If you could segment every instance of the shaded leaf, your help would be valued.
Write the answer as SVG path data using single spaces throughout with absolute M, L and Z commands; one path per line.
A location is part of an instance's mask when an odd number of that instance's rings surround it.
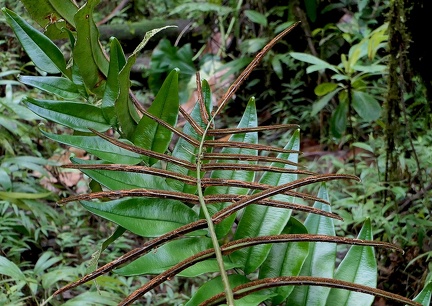
M 380 105 L 376 99 L 371 95 L 365 92 L 353 90 L 352 97 L 352 105 L 354 109 L 360 116 L 362 118 L 367 121 L 372 121 L 376 120 L 380 117 L 382 109 Z
M 316 242 L 314 243 L 309 243 L 309 254 L 301 270 L 300 275 L 333 278 L 336 255 L 336 244 L 332 243 Z M 329 293 L 330 288 L 310 286 L 297 286 L 288 297 L 287 302 L 290 306 L 320 306 L 325 305 L 326 299 Z M 309 214 L 304 224 L 310 234 L 320 234 L 334 236 L 335 234 L 333 219 L 315 214 Z M 320 189 L 318 196 L 324 200 L 329 201 L 329 196 L 324 184 Z M 314 208 L 321 209 L 331 213 L 331 206 L 318 202 L 314 202 Z
M 267 26 L 267 20 L 266 16 L 254 10 L 245 10 L 244 13 L 246 16 L 248 18 L 253 22 L 261 25 L 265 27 Z
M 302 266 L 308 254 L 309 246 L 309 242 L 292 242 L 290 243 L 279 243 L 273 244 L 269 254 L 260 269 L 259 274 L 259 279 L 276 277 L 281 276 L 297 276 L 300 272 Z M 282 234 L 308 234 L 307 230 L 302 223 L 292 217 L 291 217 L 287 225 L 282 232 Z M 281 304 L 288 296 L 294 288 L 293 286 L 283 286 L 285 287 L 274 288 L 273 292 L 277 294 L 272 300 L 272 304 L 277 305 Z
M 173 70 L 165 80 L 155 99 L 150 107 L 149 106 L 148 112 L 161 119 L 172 126 L 176 125 L 179 108 L 178 83 L 178 70 Z M 165 127 L 162 126 L 147 116 L 143 116 L 138 124 L 132 136 L 134 144 L 140 147 L 161 153 L 164 153 L 167 149 L 171 141 L 173 133 Z M 149 164 L 151 165 L 157 162 L 157 159 L 149 158 Z
M 375 255 L 374 248 L 370 246 L 351 246 L 348 252 L 338 267 L 335 274 L 335 279 L 347 281 L 376 288 L 378 275 L 377 270 L 377 265 Z M 351 291 L 332 288 L 327 299 L 326 305 L 330 306 L 337 304 L 341 304 L 349 306 L 366 306 L 371 305 L 374 300 L 374 297 L 368 294 Z M 373 240 L 370 219 L 367 219 L 364 224 L 357 238 L 364 240 Z
M 268 235 L 280 234 L 286 225 L 291 215 L 291 210 L 258 205 L 250 205 L 246 207 L 235 232 L 234 239 L 239 239 L 249 237 L 254 237 Z M 231 256 L 234 262 L 243 262 L 245 274 L 248 274 L 256 270 L 263 262 L 266 258 L 272 245 L 259 245 L 250 248 L 244 249 L 234 252 Z M 297 174 L 285 173 L 265 172 L 260 180 L 260 183 L 276 186 L 293 181 L 297 178 Z M 299 150 L 300 141 L 298 130 L 293 133 L 293 135 L 284 149 Z M 276 157 L 298 163 L 298 153 L 281 153 Z M 281 195 L 272 197 L 277 200 L 284 200 L 288 202 L 294 202 L 294 198 Z M 272 166 L 290 169 L 294 169 L 297 167 L 287 164 L 271 163 Z
M 81 132 L 89 132 L 89 127 L 97 131 L 103 132 L 109 129 L 110 127 L 106 122 L 104 117 L 100 108 L 89 104 L 83 103 L 65 101 L 39 100 L 28 97 L 23 101 L 29 109 L 38 115 L 44 118 Z
M 342 136 L 346 129 L 347 125 L 348 107 L 347 103 L 341 101 L 332 115 L 330 123 L 330 128 L 333 135 L 337 138 L 343 137 Z
M 28 55 L 37 67 L 45 72 L 54 74 L 62 72 L 63 74 L 68 75 L 68 73 L 65 60 L 59 48 L 47 37 L 32 27 L 20 17 L 10 10 L 6 8 L 2 8 L 2 11 L 6 18 L 7 22 L 11 27 Z
M 131 275 L 152 274 L 158 274 L 163 272 L 178 263 L 204 250 L 212 248 L 211 239 L 206 237 L 186 237 L 188 238 L 179 239 L 171 241 L 158 248 L 155 252 L 148 253 L 122 268 L 115 270 L 117 274 L 129 276 Z M 193 277 L 204 273 L 213 272 L 217 272 L 219 269 L 215 259 L 210 259 L 196 264 L 183 271 L 178 275 L 182 276 Z M 227 268 L 233 268 L 235 266 L 226 261 Z
M 207 282 L 199 288 L 192 298 L 184 306 L 194 306 L 198 305 L 208 299 L 224 291 L 222 284 L 221 277 L 219 276 Z M 235 305 L 238 306 L 248 306 L 257 305 L 271 297 L 271 294 L 267 294 L 262 291 L 258 291 L 260 292 L 253 293 L 243 298 L 236 300 Z M 249 282 L 248 278 L 242 275 L 233 274 L 228 276 L 229 282 L 232 288 Z
M 234 170 L 230 171 L 224 170 L 214 170 L 211 174 L 211 178 L 214 178 L 230 180 L 238 180 L 248 182 L 254 181 L 255 175 L 254 171 Z M 238 125 L 238 128 L 245 128 L 256 127 L 258 123 L 256 108 L 255 103 L 255 99 L 251 98 L 248 103 L 241 119 Z M 205 195 L 214 194 L 235 194 L 244 195 L 248 193 L 248 189 L 236 187 L 218 186 L 213 186 L 206 188 Z M 229 232 L 236 217 L 236 214 L 233 214 L 214 227 L 219 238 L 226 236 L 225 235 Z M 241 133 L 232 135 L 229 140 L 253 144 L 258 144 L 258 132 L 252 132 L 250 133 Z M 240 154 L 257 155 L 257 151 L 252 149 L 244 148 L 223 148 L 220 153 L 233 154 Z M 231 204 L 230 202 L 206 206 L 211 215 Z M 233 162 L 240 164 L 254 164 L 257 162 L 236 160 Z
M 47 137 L 56 141 L 67 145 L 76 147 L 82 149 L 91 154 L 98 157 L 103 160 L 109 162 L 114 163 L 129 164 L 131 165 L 140 163 L 142 159 L 141 155 L 124 149 L 117 146 L 97 136 L 79 136 L 63 134 L 62 135 L 58 135 L 46 132 L 42 130 L 40 131 Z
M 162 235 L 181 226 L 197 220 L 197 214 L 190 208 L 181 202 L 173 200 L 154 198 L 122 198 L 122 199 L 104 202 L 80 201 L 85 208 L 93 213 L 111 221 L 138 235 L 146 237 L 153 237 Z
M 66 78 L 61 77 L 39 76 L 19 76 L 19 81 L 27 85 L 29 85 L 53 94 L 65 99 L 77 99 L 81 98 L 81 94 L 77 85 L 70 80 Z
M 339 73 L 339 72 L 336 66 L 330 64 L 312 55 L 304 53 L 291 52 L 290 54 L 293 58 L 307 63 L 312 64 L 312 66 L 309 66 L 306 71 L 309 73 L 320 70 L 329 69 L 337 73 Z

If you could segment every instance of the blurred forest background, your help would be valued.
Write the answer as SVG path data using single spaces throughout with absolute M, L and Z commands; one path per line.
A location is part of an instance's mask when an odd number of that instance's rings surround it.
M 432 277 L 432 220 L 431 216 L 432 202 L 432 58 L 429 53 L 427 32 L 432 9 L 432 2 L 425 0 L 234 0 L 189 1 L 185 0 L 102 0 L 95 12 L 104 45 L 112 35 L 117 37 L 127 52 L 132 52 L 147 30 L 166 25 L 178 25 L 152 39 L 133 67 L 133 90 L 141 100 L 150 102 L 169 72 L 176 67 L 180 68 L 180 97 L 186 110 L 195 104 L 195 71 L 201 71 L 201 77 L 209 80 L 216 102 L 234 79 L 272 38 L 296 21 L 302 21 L 298 27 L 271 50 L 247 80 L 223 114 L 218 126 L 235 126 L 250 96 L 256 97 L 260 125 L 295 123 L 301 126 L 303 154 L 301 160 L 306 168 L 321 173 L 347 173 L 359 176 L 363 183 L 337 182 L 330 186 L 333 211 L 344 217 L 344 222 L 337 223 L 338 234 L 355 237 L 366 217 L 371 218 L 375 239 L 396 243 L 405 250 L 405 254 L 378 249 L 379 288 L 410 297 L 415 296 Z M 26 55 L 2 16 L 0 17 L 0 275 L 4 258 L 14 263 L 17 275 L 33 286 L 30 294 L 27 287 L 0 276 L 0 305 L 36 305 L 35 298 L 48 298 L 59 281 L 71 281 L 84 272 L 92 254 L 112 230 L 113 225 L 87 212 L 75 202 L 61 208 L 55 204 L 59 198 L 86 191 L 87 181 L 79 172 L 55 167 L 69 161 L 71 155 L 85 157 L 85 152 L 64 147 L 45 138 L 37 127 L 40 123 L 52 131 L 61 132 L 64 128 L 39 118 L 20 103 L 24 95 L 43 97 L 40 91 L 22 85 L 16 78 L 21 74 L 37 74 L 37 70 Z M 152 295 L 146 296 L 149 305 L 179 305 L 205 280 L 205 276 L 192 281 L 180 278 L 163 285 Z M 103 287 L 113 294 L 123 294 L 139 284 L 141 278 L 132 278 L 104 276 Z M 103 255 L 102 262 L 108 262 L 140 242 L 124 236 Z M 30 22 L 30 14 L 19 1 L 0 0 L 0 6 L 10 8 Z M 263 142 L 283 146 L 289 135 L 271 132 L 260 136 Z M 68 47 L 60 36 L 58 44 L 65 53 Z M 377 299 L 374 305 L 385 305 L 384 301 Z M 52 21 L 47 15 L 46 24 Z

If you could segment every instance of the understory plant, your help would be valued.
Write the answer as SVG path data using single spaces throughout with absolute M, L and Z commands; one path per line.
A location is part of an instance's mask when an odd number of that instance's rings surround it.
M 95 270 L 56 291 L 52 298 L 111 271 L 121 276 L 142 275 L 155 275 L 152 279 L 124 298 L 118 305 L 128 305 L 138 300 L 151 290 L 175 276 L 195 277 L 206 273 L 212 278 L 198 289 L 185 305 L 214 305 L 224 303 L 231 305 L 287 304 L 292 305 L 371 305 L 375 295 L 410 305 L 428 305 L 432 288 L 430 283 L 414 300 L 375 288 L 377 275 L 374 246 L 400 250 L 398 246 L 373 240 L 370 221 L 366 220 L 357 238 L 335 236 L 333 220 L 342 218 L 331 212 L 326 181 L 343 179 L 358 180 L 353 175 L 317 174 L 298 166 L 300 136 L 297 125 L 258 126 L 255 100 L 251 97 L 236 128 L 215 128 L 215 120 L 242 83 L 274 44 L 293 29 L 293 25 L 271 40 L 240 75 L 217 104 L 213 106 L 209 84 L 197 75 L 198 102 L 189 114 L 179 105 L 178 70 L 174 68 L 165 80 L 150 107 L 146 110 L 130 89 L 130 72 L 138 54 L 152 36 L 164 28 L 150 31 L 132 54 L 126 57 L 117 38 L 110 39 L 108 56 L 99 41 L 97 28 L 92 16 L 98 0 L 91 0 L 79 8 L 66 1 L 49 1 L 54 15 L 60 16 L 68 34 L 72 53 L 68 62 L 60 50 L 49 38 L 32 27 L 10 10 L 3 8 L 6 19 L 42 76 L 21 76 L 19 81 L 55 95 L 57 99 L 45 100 L 26 97 L 25 103 L 29 109 L 44 118 L 70 128 L 74 134 L 56 134 L 43 130 L 46 136 L 61 143 L 83 149 L 96 158 L 92 160 L 73 158 L 67 168 L 80 170 L 90 178 L 91 192 L 62 199 L 59 204 L 78 201 L 90 212 L 117 224 L 117 228 L 94 256 L 89 268 Z M 141 246 L 98 268 L 98 260 L 105 249 L 127 231 L 146 238 Z M 259 143 L 258 132 L 291 129 L 291 138 L 283 149 Z M 335 270 L 338 256 L 336 244 L 348 245 L 349 249 Z M 302 188 L 311 184 L 322 184 L 317 195 L 302 192 Z M 183 120 L 182 128 L 178 125 L 180 114 Z

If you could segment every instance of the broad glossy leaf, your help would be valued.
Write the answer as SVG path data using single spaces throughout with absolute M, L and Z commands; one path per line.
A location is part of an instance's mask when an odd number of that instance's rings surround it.
M 212 248 L 211 238 L 203 236 L 201 237 L 188 237 L 171 241 L 158 248 L 154 251 L 148 253 L 122 268 L 115 270 L 118 274 L 128 276 L 146 274 L 158 274 L 164 271 L 178 263 L 202 251 Z M 177 274 L 181 276 L 192 277 L 205 273 L 212 272 L 217 272 L 219 269 L 215 259 L 210 259 L 198 263 Z M 227 268 L 233 268 L 236 266 L 226 260 L 225 264 Z
M 320 70 L 329 69 L 337 73 L 339 73 L 339 72 L 336 66 L 330 64 L 312 55 L 304 53 L 291 52 L 290 54 L 293 58 L 307 63 L 312 64 L 312 66 L 307 67 L 307 73 L 309 73 Z
M 352 96 L 352 105 L 355 111 L 359 114 L 361 118 L 367 121 L 372 121 L 376 120 L 380 117 L 382 109 L 375 97 L 365 92 L 359 91 L 353 91 Z
M 338 105 L 331 118 L 330 124 L 330 128 L 332 133 L 336 138 L 340 138 L 343 134 L 345 131 L 347 126 L 348 106 L 346 102 L 342 101 L 341 100 L 339 105 Z
M 115 103 L 119 95 L 119 73 L 126 63 L 126 59 L 122 49 L 119 42 L 116 38 L 110 38 L 110 56 L 109 67 L 105 89 L 102 99 L 101 105 L 103 114 L 105 118 L 111 125 L 115 125 L 117 118 L 115 111 Z
M 78 67 L 85 85 L 89 91 L 98 95 L 102 94 L 105 84 L 105 77 L 108 72 L 108 61 L 103 52 L 99 39 L 99 32 L 93 19 L 93 12 L 95 7 L 99 2 L 99 0 L 90 0 L 82 6 L 75 15 L 74 19 L 76 26 L 76 42 L 73 51 L 73 61 Z
M 119 190 L 126 189 L 126 190 L 139 188 L 158 189 L 169 190 L 169 188 L 161 177 L 159 177 L 147 174 L 133 173 L 113 171 L 103 170 L 98 170 L 82 169 L 81 171 L 85 174 L 99 183 L 104 186 L 111 190 Z M 78 164 L 96 164 L 102 162 L 90 161 L 75 158 L 71 158 L 71 162 Z
M 103 132 L 109 129 L 110 125 L 106 123 L 105 119 L 100 108 L 89 104 L 83 103 L 64 101 L 40 100 L 27 97 L 27 98 L 23 101 L 30 110 L 42 117 L 81 132 L 89 132 L 89 128 L 102 132 Z
M 297 276 L 300 272 L 302 266 L 307 257 L 309 248 L 309 242 L 292 242 L 290 243 L 279 243 L 273 244 L 269 254 L 260 269 L 259 274 L 259 279 L 276 277 L 281 276 Z M 308 234 L 307 230 L 302 223 L 292 217 L 291 217 L 287 225 L 282 232 L 282 234 Z M 272 300 L 272 305 L 279 305 L 287 298 L 294 288 L 293 286 L 286 286 L 277 288 L 272 291 L 277 294 Z
M 20 17 L 10 10 L 6 8 L 2 8 L 2 11 L 6 18 L 7 23 L 10 25 L 26 52 L 31 59 L 38 68 L 48 73 L 56 74 L 61 72 L 67 76 L 69 74 L 66 68 L 66 62 L 62 53 L 58 47 L 47 37 L 35 29 Z
M 315 94 L 318 96 L 323 96 L 335 90 L 338 86 L 338 84 L 336 83 L 330 83 L 326 82 L 318 85 L 314 90 Z
M 336 255 L 336 244 L 330 243 L 315 242 L 309 244 L 309 254 L 301 270 L 300 275 L 333 278 Z M 311 286 L 297 286 L 288 297 L 287 302 L 290 306 L 320 306 L 325 305 L 330 288 Z M 310 234 L 320 234 L 334 236 L 335 234 L 333 219 L 315 214 L 309 214 L 304 224 Z M 319 202 L 315 202 L 314 207 L 328 212 L 332 212 L 330 206 Z M 329 200 L 328 193 L 324 184 L 320 189 L 318 196 L 327 201 Z
M 176 125 L 179 108 L 178 83 L 178 70 L 173 70 L 165 80 L 155 99 L 147 111 L 156 117 L 161 119 L 172 126 Z M 137 126 L 133 135 L 133 142 L 137 146 L 157 152 L 164 153 L 167 149 L 171 141 L 173 133 L 165 127 L 162 126 L 147 116 L 143 116 Z M 157 162 L 157 159 L 149 158 L 149 164 L 151 165 Z
M 27 85 L 29 85 L 53 94 L 65 99 L 79 99 L 82 97 L 79 90 L 78 86 L 69 79 L 61 77 L 41 76 L 19 76 L 19 81 Z
M 202 285 L 197 291 L 194 295 L 184 306 L 194 306 L 198 305 L 208 299 L 224 291 L 220 275 Z M 260 292 L 253 293 L 245 297 L 235 301 L 235 306 L 251 306 L 258 305 L 272 296 L 272 295 L 262 291 L 258 291 Z M 229 282 L 232 288 L 249 282 L 249 279 L 242 275 L 232 274 L 228 276 Z
M 237 228 L 234 237 L 236 239 L 269 235 L 280 234 L 286 225 L 291 215 L 291 210 L 258 205 L 250 205 L 245 209 Z M 272 245 L 259 245 L 250 248 L 244 249 L 234 252 L 231 256 L 234 262 L 241 262 L 244 266 L 245 273 L 248 274 L 259 268 L 266 258 Z M 260 183 L 276 186 L 293 181 L 297 178 L 297 174 L 285 173 L 265 172 L 260 180 Z M 300 145 L 299 131 L 295 130 L 285 149 L 298 150 Z M 281 153 L 276 157 L 298 163 L 298 153 Z M 285 200 L 289 202 L 295 202 L 295 198 L 282 195 L 277 195 L 272 198 L 279 200 Z M 282 167 L 288 169 L 295 169 L 295 166 L 277 163 L 270 164 L 276 167 Z
M 81 201 L 82 205 L 91 212 L 115 223 L 138 235 L 145 237 L 154 237 L 162 235 L 179 227 L 197 220 L 198 216 L 193 210 L 184 204 L 178 201 L 166 199 L 144 198 L 124 198 L 122 199 L 104 202 Z
M 267 26 L 267 20 L 266 16 L 254 10 L 245 10 L 244 13 L 246 16 L 248 18 L 253 22 L 261 25 L 265 27 Z
M 216 170 L 211 172 L 211 178 L 225 179 L 230 180 L 238 180 L 248 182 L 254 181 L 255 175 L 253 171 L 235 170 L 231 171 L 223 170 Z M 238 125 L 238 128 L 245 128 L 256 127 L 258 123 L 256 108 L 255 103 L 255 99 L 251 97 L 241 119 Z M 220 186 L 213 186 L 206 188 L 205 195 L 214 194 L 236 194 L 243 195 L 247 194 L 249 190 L 245 188 Z M 236 217 L 236 214 L 233 214 L 215 226 L 216 232 L 219 238 L 224 237 L 229 232 Z M 230 137 L 229 141 L 242 142 L 252 144 L 258 144 L 258 133 L 256 132 L 235 134 Z M 242 148 L 223 148 L 220 153 L 238 154 L 257 155 L 257 151 L 252 149 Z M 232 203 L 221 203 L 207 206 L 210 216 Z M 255 164 L 255 162 L 247 161 L 237 161 L 234 163 L 243 164 Z
M 377 279 L 378 275 L 377 270 L 377 265 L 375 255 L 374 248 L 370 246 L 351 246 L 348 252 L 338 267 L 335 274 L 335 279 L 347 281 L 375 288 L 377 284 Z M 346 290 L 331 288 L 326 305 L 330 306 L 337 304 L 342 304 L 348 306 L 366 306 L 371 305 L 374 299 L 372 295 Z M 373 240 L 370 219 L 367 219 L 364 224 L 357 238 L 364 240 Z
M 172 153 L 173 156 L 192 163 L 196 163 L 196 156 L 198 153 L 198 149 L 183 138 L 179 138 Z M 177 191 L 195 194 L 196 190 L 196 185 L 192 185 L 186 184 L 178 180 L 171 179 L 167 179 L 167 184 L 172 188 Z M 202 84 L 203 100 L 208 114 L 210 113 L 210 109 L 212 105 L 210 86 L 206 80 L 202 80 Z M 190 170 L 172 163 L 167 165 L 167 170 L 181 174 L 196 177 L 196 171 Z M 206 125 L 201 117 L 199 103 L 196 103 L 190 115 L 191 118 L 203 129 L 204 129 Z M 201 136 L 195 131 L 189 122 L 186 122 L 182 130 L 183 133 L 195 139 L 200 140 Z
M 91 154 L 96 156 L 101 159 L 107 162 L 113 163 L 124 164 L 128 164 L 132 165 L 140 163 L 142 159 L 141 155 L 124 149 L 117 146 L 97 136 L 79 136 L 63 134 L 59 135 L 54 134 L 46 132 L 42 130 L 40 131 L 47 137 L 56 141 L 67 145 L 76 147 L 82 149 Z

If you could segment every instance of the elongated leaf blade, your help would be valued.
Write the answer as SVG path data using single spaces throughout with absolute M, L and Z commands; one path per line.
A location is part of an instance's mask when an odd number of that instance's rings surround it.
M 89 128 L 102 132 L 107 130 L 111 127 L 105 120 L 105 119 L 100 108 L 89 104 L 83 103 L 64 101 L 40 100 L 28 97 L 23 101 L 30 110 L 42 117 L 81 132 L 89 132 Z
M 142 161 L 142 157 L 138 154 L 124 149 L 117 146 L 97 136 L 79 136 L 63 134 L 62 135 L 58 135 L 42 131 L 45 136 L 56 141 L 64 144 L 82 149 L 91 154 L 107 162 L 114 163 L 124 164 L 128 164 L 132 165 L 140 163 Z
M 198 148 L 181 137 L 177 142 L 172 153 L 174 157 L 193 163 L 196 163 L 196 157 L 198 153 Z M 171 179 L 167 179 L 167 184 L 172 188 L 177 191 L 195 194 L 196 190 L 196 185 L 189 185 L 177 180 Z M 203 79 L 202 84 L 203 100 L 206 110 L 205 110 L 209 115 L 212 104 L 210 87 L 207 81 Z M 167 170 L 181 174 L 196 177 L 196 171 L 190 170 L 175 164 L 167 164 Z M 191 118 L 203 129 L 205 128 L 206 124 L 201 117 L 199 103 L 196 103 L 190 115 Z M 198 134 L 188 121 L 186 122 L 183 128 L 182 132 L 191 137 L 200 141 L 202 136 Z
M 234 237 L 238 239 L 249 237 L 280 234 L 286 225 L 291 215 L 291 210 L 257 205 L 249 205 L 245 210 L 239 223 L 236 231 Z M 245 273 L 248 274 L 259 268 L 266 258 L 272 245 L 259 245 L 253 247 L 234 252 L 231 256 L 235 262 L 243 262 Z M 297 178 L 297 174 L 285 173 L 265 172 L 260 180 L 260 183 L 275 186 L 293 181 Z M 300 143 L 299 132 L 298 130 L 293 133 L 293 135 L 284 149 L 299 150 Z M 298 153 L 281 153 L 276 157 L 298 163 Z M 277 195 L 273 199 L 284 200 L 290 202 L 294 202 L 295 198 L 281 195 Z M 288 169 L 294 169 L 297 167 L 286 164 L 272 163 L 272 166 L 281 167 Z
M 335 279 L 343 280 L 375 288 L 377 284 L 377 279 L 378 275 L 377 270 L 377 265 L 375 255 L 374 248 L 370 246 L 352 246 L 338 267 L 335 274 Z M 335 305 L 336 302 L 347 306 L 370 306 L 374 300 L 373 296 L 367 294 L 351 291 L 331 288 L 326 305 Z M 364 240 L 372 240 L 372 229 L 370 219 L 367 219 L 364 224 L 357 238 Z
M 187 237 L 185 238 L 171 241 L 158 248 L 155 252 L 148 253 L 122 268 L 115 270 L 118 274 L 128 276 L 132 275 L 151 274 L 159 274 L 178 263 L 204 250 L 212 248 L 211 239 L 206 237 Z M 197 263 L 178 274 L 179 276 L 193 277 L 204 273 L 215 272 L 219 270 L 216 260 L 212 259 Z M 226 261 L 226 268 L 232 268 L 236 266 Z
M 273 244 L 270 252 L 259 272 L 259 279 L 276 277 L 281 276 L 296 276 L 299 274 L 308 254 L 309 246 L 308 242 L 294 242 L 292 243 L 278 244 Z M 308 234 L 307 230 L 304 225 L 294 218 L 292 216 L 287 225 L 282 232 L 282 234 Z M 288 286 L 286 287 L 282 287 L 276 288 L 272 291 L 277 294 L 272 300 L 272 305 L 279 305 L 287 298 L 294 288 L 293 286 Z
M 56 74 L 61 72 L 65 75 L 69 74 L 66 68 L 66 62 L 63 55 L 58 47 L 47 37 L 35 29 L 20 17 L 12 11 L 6 8 L 2 8 L 2 11 L 6 18 L 7 23 L 10 25 L 26 52 L 31 59 L 38 68 L 48 73 Z
M 148 112 L 164 121 L 172 126 L 176 125 L 179 108 L 178 83 L 178 70 L 173 70 L 165 80 L 161 88 L 152 104 L 148 110 Z M 147 116 L 143 116 L 137 126 L 133 136 L 133 140 L 134 144 L 143 148 L 162 153 L 166 151 L 172 138 L 173 133 L 165 127 L 162 126 Z M 148 160 L 150 165 L 154 164 L 157 160 L 152 158 Z
M 291 52 L 290 55 L 295 59 L 311 64 L 312 66 L 308 67 L 307 73 L 308 71 L 308 73 L 319 70 L 329 69 L 337 73 L 338 73 L 337 67 L 326 62 L 312 55 L 304 53 Z
M 238 180 L 248 182 L 254 181 L 255 175 L 253 171 L 235 170 L 230 171 L 224 170 L 216 170 L 211 172 L 211 178 L 214 178 L 230 180 Z M 251 97 L 241 119 L 238 125 L 238 128 L 244 128 L 257 127 L 258 122 L 255 103 L 255 99 Z M 249 190 L 245 188 L 221 186 L 213 186 L 206 188 L 205 195 L 214 194 L 236 194 L 243 195 L 247 194 Z M 232 141 L 254 144 L 258 144 L 258 134 L 257 132 L 233 134 L 229 140 Z M 229 232 L 236 217 L 236 213 L 232 215 L 224 220 L 215 227 L 218 237 L 221 238 Z M 257 150 L 245 148 L 223 148 L 220 153 L 235 154 L 257 155 Z M 220 204 L 208 206 L 208 212 L 212 215 L 232 203 L 222 203 Z M 235 163 L 242 164 L 253 164 L 257 162 L 236 160 Z
M 99 2 L 99 0 L 90 0 L 80 8 L 74 17 L 76 28 L 77 37 L 73 52 L 73 61 L 78 67 L 84 83 L 89 91 L 98 95 L 102 94 L 105 84 L 105 77 L 108 72 L 108 61 L 104 54 L 104 52 L 99 41 L 99 32 L 93 18 L 93 12 L 95 7 Z
M 115 223 L 138 235 L 145 237 L 156 237 L 164 234 L 179 227 L 197 220 L 197 214 L 190 208 L 181 202 L 173 200 L 148 198 L 127 198 L 105 202 L 80 201 L 82 205 L 91 212 Z
M 17 281 L 25 281 L 26 279 L 25 275 L 24 274 L 17 265 L 5 257 L 1 256 L 0 257 L 0 275 L 5 275 L 10 277 Z
M 318 243 L 309 243 L 309 254 L 301 270 L 300 275 L 305 276 L 311 276 L 333 278 L 334 272 L 334 266 L 336 258 L 336 245 L 333 243 Z M 309 286 L 298 286 L 292 291 L 287 300 L 287 304 L 295 306 L 320 306 L 325 305 L 330 288 Z M 304 224 L 310 234 L 321 234 L 334 236 L 335 234 L 333 219 L 323 216 L 309 214 Z M 324 184 L 320 189 L 318 196 L 324 200 L 329 201 L 327 189 Z M 331 212 L 330 206 L 319 202 L 315 202 L 314 207 L 320 209 Z
M 103 170 L 99 170 L 81 169 L 82 172 L 102 185 L 106 187 L 111 190 L 126 190 L 139 188 L 158 189 L 169 190 L 169 187 L 166 185 L 165 180 L 160 177 L 155 176 L 147 174 L 136 173 L 120 172 Z M 98 162 L 92 161 L 88 161 L 80 159 L 75 158 L 71 158 L 71 162 L 78 164 L 95 164 Z
M 23 83 L 53 94 L 65 99 L 81 99 L 81 94 L 77 85 L 67 78 L 60 77 L 42 76 L 20 76 L 19 81 Z
M 101 105 L 103 114 L 107 121 L 114 125 L 117 120 L 117 116 L 115 112 L 115 103 L 119 96 L 120 91 L 119 84 L 119 73 L 126 63 L 126 59 L 122 49 L 119 42 L 116 38 L 110 38 L 110 56 L 109 67 L 105 89 L 102 99 Z
M 413 301 L 421 303 L 424 306 L 429 306 L 431 301 L 432 293 L 432 282 L 429 282 L 423 289 L 414 299 Z

